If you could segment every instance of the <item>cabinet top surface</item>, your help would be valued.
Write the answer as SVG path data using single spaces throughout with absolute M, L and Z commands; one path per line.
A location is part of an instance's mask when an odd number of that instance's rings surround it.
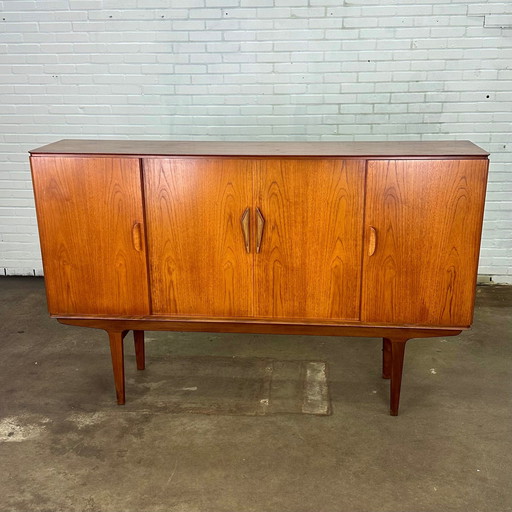
M 65 139 L 29 151 L 34 155 L 59 154 L 88 155 L 165 156 L 316 156 L 373 157 L 486 157 L 489 153 L 469 141 L 389 141 L 367 142 L 271 142 L 183 141 L 102 140 Z

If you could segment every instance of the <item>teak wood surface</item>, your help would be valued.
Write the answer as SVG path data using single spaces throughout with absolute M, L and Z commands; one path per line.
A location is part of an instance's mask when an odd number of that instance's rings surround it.
M 365 251 L 363 262 L 362 322 L 372 322 L 445 326 L 470 326 L 472 319 L 475 287 L 486 184 L 487 160 L 442 160 L 434 161 L 402 160 L 368 161 L 366 199 L 365 233 L 368 246 L 371 228 L 376 231 L 375 252 Z
M 410 338 L 456 335 L 471 324 L 488 164 L 486 152 L 467 141 L 354 143 L 269 143 L 117 141 L 61 141 L 33 151 L 31 161 L 49 310 L 61 323 L 105 329 L 109 335 L 118 404 L 125 401 L 123 338 L 133 329 L 137 368 L 145 368 L 144 330 L 264 333 L 378 337 L 383 339 L 382 376 L 390 379 L 390 413 L 398 414 L 405 345 Z
M 217 159 L 182 160 L 143 159 L 147 218 L 152 301 L 153 314 L 213 316 L 251 316 L 253 312 L 253 254 L 246 252 L 240 220 L 245 209 L 253 205 L 252 168 L 254 164 L 247 160 Z
M 296 159 L 291 158 L 284 160 L 260 160 L 255 176 L 256 205 L 266 219 L 260 252 L 255 255 L 255 316 L 279 319 L 285 318 L 316 319 L 358 320 L 360 312 L 361 259 L 364 192 L 364 162 L 356 160 Z
M 486 157 L 489 153 L 469 141 L 386 141 L 364 142 L 262 142 L 246 141 L 233 142 L 227 141 L 167 141 L 105 140 L 81 140 L 66 139 L 32 150 L 30 154 L 120 155 L 140 157 L 149 156 L 259 156 L 267 157 L 304 156 L 365 157 L 369 158 L 382 157 Z
M 144 231 L 144 219 L 142 197 L 140 163 L 134 159 L 111 158 L 32 157 L 31 162 L 49 312 L 53 314 L 144 315 L 149 314 L 149 296 Z

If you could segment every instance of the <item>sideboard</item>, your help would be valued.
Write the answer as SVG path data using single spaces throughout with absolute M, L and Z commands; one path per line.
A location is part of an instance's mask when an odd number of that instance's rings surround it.
M 144 330 L 264 333 L 376 337 L 383 339 L 382 377 L 390 379 L 390 414 L 398 414 L 405 346 L 408 339 L 458 335 L 472 323 L 482 222 L 488 167 L 488 153 L 468 141 L 410 142 L 192 142 L 108 140 L 62 140 L 31 151 L 31 164 L 49 313 L 61 323 L 103 329 L 108 332 L 118 404 L 125 404 L 123 337 L 133 330 L 137 368 L 145 368 Z

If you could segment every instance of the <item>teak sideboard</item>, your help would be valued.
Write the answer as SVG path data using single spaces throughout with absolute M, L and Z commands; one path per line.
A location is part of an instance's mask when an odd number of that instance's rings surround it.
M 60 323 L 104 329 L 108 332 L 118 404 L 125 403 L 123 337 L 133 329 L 137 368 L 144 369 L 144 330 L 295 334 L 374 337 L 383 338 L 383 377 L 390 379 L 390 414 L 398 414 L 405 344 L 409 339 L 457 335 L 472 322 L 489 153 L 467 141 L 338 143 L 334 142 L 200 142 L 63 140 L 31 151 L 31 163 L 49 312 Z

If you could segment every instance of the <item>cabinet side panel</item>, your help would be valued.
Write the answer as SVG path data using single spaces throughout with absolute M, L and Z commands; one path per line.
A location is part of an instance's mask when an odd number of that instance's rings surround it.
M 365 168 L 363 160 L 317 159 L 272 159 L 260 161 L 255 187 L 257 203 L 265 219 L 265 224 L 260 253 L 255 256 L 256 316 L 277 319 L 306 319 L 358 320 L 360 307 L 361 261 Z
M 182 315 L 199 316 L 246 317 L 252 315 L 253 299 L 253 254 L 246 252 L 241 220 L 245 210 L 252 207 L 252 164 L 244 159 L 202 158 L 143 159 L 150 267 L 153 314 L 162 315 Z
M 32 157 L 31 162 L 47 294 L 50 313 L 56 315 L 96 314 L 101 315 L 149 315 L 149 301 L 144 232 L 140 167 L 138 159 L 106 158 Z
M 405 160 L 385 161 L 368 161 L 366 203 L 362 309 L 362 320 L 367 322 L 446 326 L 469 326 L 472 320 L 487 172 L 487 160 Z M 372 243 L 372 229 L 376 237 L 375 252 L 370 256 L 368 249 Z

